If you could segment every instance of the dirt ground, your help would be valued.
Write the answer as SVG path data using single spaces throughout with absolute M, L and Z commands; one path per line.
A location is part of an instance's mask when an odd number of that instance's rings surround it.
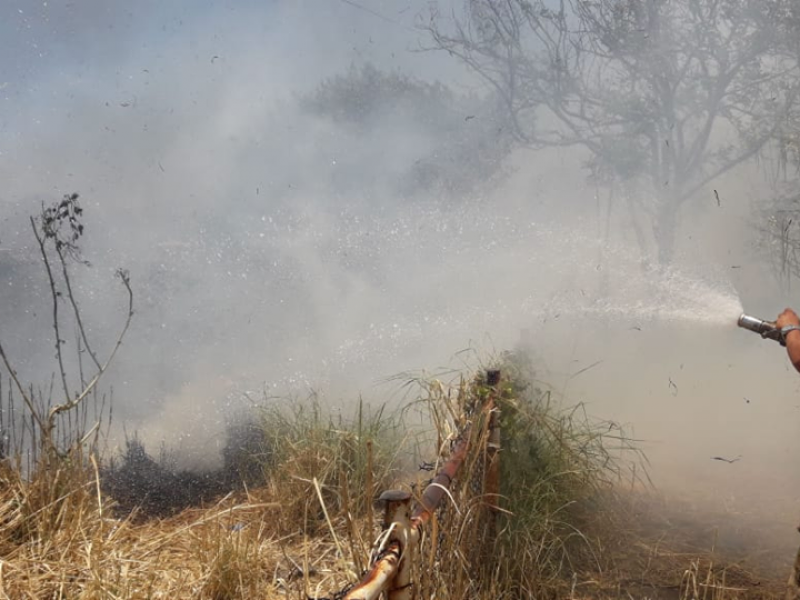
M 752 506 L 749 512 L 734 510 L 719 499 L 714 502 L 707 498 L 656 494 L 644 494 L 632 500 L 626 530 L 607 547 L 613 556 L 613 567 L 604 573 L 598 573 L 583 584 L 586 593 L 593 596 L 661 599 L 784 598 L 787 580 L 800 542 L 800 535 L 787 517 L 788 509 L 781 511 L 773 504 L 771 513 L 766 514 L 762 505 Z

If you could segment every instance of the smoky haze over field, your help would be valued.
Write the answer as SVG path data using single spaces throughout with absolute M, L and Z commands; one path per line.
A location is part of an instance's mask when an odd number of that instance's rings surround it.
M 735 328 L 738 295 L 747 311 L 767 319 L 797 299 L 774 283 L 766 260 L 755 252 L 758 235 L 748 223 L 752 203 L 768 196 L 769 179 L 760 167 L 745 163 L 701 191 L 681 212 L 673 268 L 647 265 L 624 204 L 607 214 L 607 190 L 588 181 L 579 149 L 514 150 L 507 122 L 482 81 L 444 53 L 418 52 L 431 41 L 417 26 L 429 2 L 143 2 L 34 3 L 10 0 L 0 10 L 0 49 L 8 59 L 0 71 L 0 197 L 1 335 L 24 380 L 46 383 L 54 369 L 46 292 L 27 219 L 41 205 L 74 191 L 82 195 L 87 233 L 82 245 L 90 268 L 75 268 L 75 278 L 93 335 L 108 349 L 124 313 L 124 295 L 112 275 L 120 265 L 131 271 L 136 313 L 133 327 L 104 385 L 114 387 L 116 422 L 153 444 L 165 437 L 181 447 L 187 464 L 213 462 L 225 414 L 243 405 L 243 391 L 281 396 L 318 390 L 334 405 L 347 405 L 361 392 L 367 400 L 384 401 L 391 390 L 374 383 L 401 371 L 466 365 L 516 344 L 525 329 L 542 379 L 569 403 L 587 401 L 591 414 L 629 423 L 653 459 L 653 478 L 729 498 L 761 485 L 761 493 L 791 500 L 800 487 L 794 477 L 800 379 L 789 370 L 782 349 Z M 366 101 L 336 95 L 335 77 L 351 76 L 371 89 Z M 709 460 L 718 455 L 743 458 L 733 465 Z

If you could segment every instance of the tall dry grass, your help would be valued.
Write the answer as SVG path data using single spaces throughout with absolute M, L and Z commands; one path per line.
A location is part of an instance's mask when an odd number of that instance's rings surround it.
M 483 372 L 470 379 L 459 379 L 449 386 L 437 380 L 420 382 L 421 394 L 414 406 L 427 412 L 444 461 L 453 441 L 470 432 L 469 452 L 444 504 L 437 513 L 423 539 L 418 577 L 420 596 L 443 598 L 522 598 L 558 595 L 569 589 L 574 578 L 603 567 L 604 559 L 600 531 L 612 525 L 606 520 L 608 501 L 620 481 L 629 481 L 644 459 L 617 424 L 592 421 L 580 407 L 561 408 L 552 400 L 550 393 L 533 385 L 525 355 L 507 354 L 494 364 L 504 374 L 498 387 L 488 385 Z M 492 395 L 500 428 L 500 502 L 492 496 L 487 479 L 487 447 L 490 441 L 489 414 L 480 409 Z
M 329 598 L 358 580 L 368 565 L 371 546 L 379 534 L 380 512 L 372 503 L 386 489 L 403 487 L 419 497 L 430 476 L 447 458 L 453 442 L 470 433 L 469 453 L 442 504 L 424 530 L 414 566 L 413 580 L 418 598 L 457 598 L 626 597 L 620 571 L 613 563 L 620 542 L 634 547 L 612 510 L 621 482 L 629 489 L 634 466 L 641 458 L 627 438 L 610 424 L 592 421 L 580 409 L 558 407 L 547 392 L 529 384 L 514 357 L 505 357 L 500 388 L 488 385 L 483 373 L 444 380 L 415 380 L 416 396 L 401 413 L 358 405 L 349 418 L 326 410 L 316 399 L 260 405 L 256 414 L 270 449 L 258 457 L 267 482 L 167 518 L 115 517 L 113 499 L 103 493 L 95 454 L 50 459 L 25 475 L 10 460 L 0 464 L 0 598 L 167 599 L 249 600 L 255 598 Z M 733 578 L 735 571 L 707 563 L 699 556 L 684 555 L 670 563 L 676 593 L 687 599 L 742 598 L 746 580 Z M 491 394 L 497 407 L 502 435 L 499 503 L 487 487 L 486 448 L 490 435 L 484 404 Z

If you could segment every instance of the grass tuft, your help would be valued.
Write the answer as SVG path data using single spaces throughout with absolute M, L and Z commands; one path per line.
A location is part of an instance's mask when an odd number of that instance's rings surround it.
M 346 521 L 348 529 L 347 540 L 366 552 L 371 541 L 371 533 L 361 532 L 355 524 L 357 519 L 370 515 L 374 500 L 399 475 L 399 461 L 405 445 L 405 430 L 399 417 L 389 412 L 385 405 L 373 410 L 359 400 L 351 418 L 325 410 L 315 395 L 303 401 L 269 403 L 260 408 L 261 421 L 271 453 L 265 465 L 270 492 L 282 503 L 281 534 L 296 530 L 296 524 L 306 521 L 312 536 L 328 531 L 328 521 Z

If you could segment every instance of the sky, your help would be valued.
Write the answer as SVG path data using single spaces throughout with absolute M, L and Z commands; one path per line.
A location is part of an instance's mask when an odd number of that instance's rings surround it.
M 581 154 L 520 151 L 509 158 L 502 181 L 455 200 L 433 191 L 409 198 L 398 191 L 415 164 L 436 152 L 436 133 L 399 115 L 388 115 L 368 131 L 357 131 L 299 109 L 297 98 L 331 77 L 368 62 L 430 82 L 440 80 L 461 93 L 484 94 L 482 83 L 446 55 L 423 51 L 428 39 L 417 26 L 435 3 L 419 1 L 335 0 L 253 2 L 72 0 L 60 1 L 5 0 L 0 10 L 0 181 L 0 258 L 14 256 L 0 283 L 0 335 L 25 380 L 47 383 L 54 368 L 46 289 L 39 273 L 28 217 L 66 193 L 79 192 L 85 211 L 84 257 L 92 266 L 74 265 L 75 282 L 97 349 L 107 354 L 124 317 L 124 294 L 112 275 L 119 266 L 130 270 L 136 310 L 131 330 L 102 386 L 113 391 L 118 427 L 154 445 L 167 438 L 198 465 L 217 460 L 226 415 L 265 395 L 288 399 L 319 391 L 333 407 L 347 408 L 359 395 L 377 403 L 396 400 L 379 382 L 400 372 L 475 367 L 525 337 L 533 340 L 541 377 L 565 403 L 586 402 L 592 415 L 626 422 L 642 438 L 666 481 L 680 471 L 726 491 L 758 472 L 791 497 L 798 489 L 787 477 L 797 445 L 798 383 L 779 348 L 734 328 L 741 301 L 755 315 L 770 319 L 793 300 L 757 255 L 749 217 L 765 183 L 755 170 L 738 171 L 716 183 L 723 203 L 707 200 L 685 217 L 676 265 L 667 271 L 646 271 L 624 212 L 614 213 L 614 235 L 605 235 L 604 193 L 585 181 Z M 748 458 L 731 466 L 711 461 L 717 453 Z

